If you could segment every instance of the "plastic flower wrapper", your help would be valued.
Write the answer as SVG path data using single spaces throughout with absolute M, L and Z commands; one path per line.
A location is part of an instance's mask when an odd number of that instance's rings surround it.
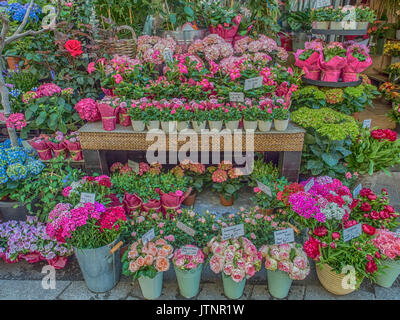
M 260 251 L 262 255 L 265 259 L 265 269 L 272 271 L 282 271 L 288 273 L 289 278 L 293 280 L 303 280 L 309 275 L 310 269 L 307 256 L 303 250 L 301 244 L 290 243 L 289 244 L 273 245 L 265 245 L 261 247 Z
M 138 195 L 134 194 L 130 194 L 126 192 L 124 194 L 123 203 L 125 207 L 125 209 L 128 215 L 130 215 L 139 210 L 140 212 L 142 205 L 142 200 Z
M 343 82 L 347 82 L 358 81 L 358 74 L 366 70 L 372 63 L 372 59 L 368 53 L 357 46 L 352 46 L 347 49 L 346 58 L 347 56 L 347 63 L 342 71 L 342 78 Z
M 261 254 L 250 240 L 244 237 L 236 239 L 223 240 L 219 237 L 215 237 L 209 242 L 208 246 L 212 254 L 210 261 L 210 267 L 213 272 L 217 274 L 221 272 L 226 276 L 231 277 L 233 281 L 238 283 L 255 275 L 255 273 L 261 269 L 262 258 Z
M 300 68 L 305 72 L 305 77 L 309 79 L 316 80 L 320 79 L 321 68 L 319 62 L 320 57 L 321 55 L 320 51 L 309 49 L 307 50 L 298 50 L 294 55 L 296 60 L 295 65 Z
M 119 104 L 114 100 L 108 98 L 104 98 L 98 105 L 98 108 L 100 112 L 103 124 L 103 126 L 104 130 L 109 131 L 115 130 L 117 119 L 116 117 L 118 113 L 119 109 Z
M 68 154 L 65 143 L 64 142 L 64 134 L 61 132 L 56 132 L 56 135 L 48 139 L 47 144 L 52 150 L 54 154 L 54 157 L 58 157 L 61 156 L 65 159 L 67 158 Z
M 83 155 L 81 145 L 79 139 L 79 132 L 75 131 L 77 132 L 72 132 L 65 136 L 64 139 L 64 143 L 68 150 L 72 159 L 75 161 L 79 161 L 83 160 Z
M 120 108 L 118 114 L 119 119 L 119 123 L 123 126 L 125 126 L 127 127 L 131 125 L 131 119 L 129 115 L 128 116 L 127 107 L 122 107 L 121 105 L 125 104 L 126 105 L 126 102 L 124 102 L 122 103 L 121 103 Z
M 321 81 L 332 82 L 338 82 L 342 72 L 342 70 L 346 65 L 347 61 L 346 57 L 336 56 L 327 61 L 326 62 L 326 57 L 322 54 L 321 53 L 319 60 L 319 64 L 322 71 L 321 80 Z
M 45 161 L 53 158 L 52 152 L 48 144 L 48 141 L 46 137 L 40 136 L 36 137 L 29 141 L 28 142 L 38 153 L 40 159 Z
M 173 257 L 173 262 L 174 266 L 181 270 L 189 271 L 192 270 L 197 269 L 200 265 L 204 263 L 204 255 L 201 249 L 193 245 L 187 245 L 183 247 L 197 248 L 197 252 L 196 255 L 187 255 L 182 252 L 182 248 L 175 250 Z
M 170 266 L 169 259 L 172 257 L 173 247 L 167 243 L 164 239 L 158 238 L 148 242 L 144 245 L 141 239 L 131 244 L 129 248 L 122 257 L 123 267 L 123 274 L 127 276 L 132 276 L 133 280 L 143 276 L 153 278 L 160 272 L 165 272 L 169 270 Z

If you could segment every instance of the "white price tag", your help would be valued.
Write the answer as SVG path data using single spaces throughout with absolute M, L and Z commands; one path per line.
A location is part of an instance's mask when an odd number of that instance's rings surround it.
M 313 178 L 305 185 L 304 189 L 306 193 L 307 192 L 313 187 L 315 180 L 314 182 L 314 178 Z
M 294 230 L 291 228 L 287 228 L 289 229 L 279 230 L 274 232 L 274 236 L 275 244 L 277 245 L 290 243 L 294 242 Z
M 360 192 L 362 188 L 362 184 L 359 184 L 353 191 L 353 198 L 357 198 L 359 194 L 359 192 Z
M 362 231 L 362 227 L 360 223 L 358 224 L 353 226 L 349 228 L 343 230 L 343 241 L 346 242 L 351 240 L 361 235 Z
M 172 49 L 166 48 L 163 53 L 163 55 L 164 61 L 168 63 L 173 61 L 173 54 L 171 50 Z
M 259 189 L 270 197 L 272 197 L 272 193 L 270 188 L 262 183 L 258 181 L 257 180 L 257 185 Z
M 86 193 L 82 192 L 81 195 L 80 199 L 80 203 L 90 203 L 94 204 L 96 195 L 94 194 L 96 193 Z
M 141 237 L 143 238 L 141 238 L 144 245 L 145 245 L 149 242 L 154 239 L 155 235 L 155 232 L 153 227 L 151 230 L 150 230 Z
M 250 90 L 258 88 L 262 86 L 263 78 L 264 77 L 257 77 L 253 78 L 247 79 L 246 78 L 244 86 L 244 90 Z
M 229 92 L 229 98 L 231 102 L 244 102 L 244 93 L 240 92 Z
M 195 235 L 196 231 L 179 221 L 176 224 L 177 228 L 188 234 L 193 237 Z
M 371 128 L 371 127 L 372 120 L 371 119 L 367 119 L 363 121 L 363 128 Z
M 136 162 L 128 159 L 128 165 L 137 175 L 139 172 L 139 163 Z
M 316 0 L 315 8 L 317 8 L 326 7 L 331 5 L 331 0 Z
M 196 256 L 198 252 L 199 249 L 195 247 L 191 247 L 185 246 L 186 247 L 182 247 L 181 252 L 184 255 L 192 256 Z
M 229 227 L 223 228 L 222 231 L 222 240 L 228 240 L 232 238 L 237 238 L 244 235 L 244 225 L 242 224 L 238 224 L 240 225 L 236 225 Z

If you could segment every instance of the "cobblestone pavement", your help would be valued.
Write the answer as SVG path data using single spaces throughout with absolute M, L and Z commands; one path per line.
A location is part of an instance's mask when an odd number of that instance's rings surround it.
M 34 264 L 30 264 L 24 261 L 14 264 L 7 264 L 2 261 L 0 263 L 0 300 L 15 299 L 20 300 L 71 300 L 134 300 L 143 299 L 138 282 L 132 283 L 129 278 L 122 276 L 120 281 L 115 288 L 108 292 L 100 294 L 93 293 L 87 289 L 78 264 L 75 257 L 71 257 L 65 269 L 56 271 L 56 289 L 42 289 L 42 280 L 45 275 L 41 270 L 46 264 L 42 262 Z M 317 278 L 314 262 L 309 276 L 304 281 L 294 281 L 288 296 L 287 300 L 400 300 L 400 281 L 398 278 L 391 288 L 383 288 L 364 281 L 359 290 L 345 296 L 335 296 L 324 289 Z M 376 175 L 363 182 L 363 186 L 370 187 L 377 192 L 384 187 L 388 189 L 392 205 L 400 211 L 400 172 L 393 172 L 391 178 L 383 174 Z M 194 299 L 199 300 L 223 300 L 228 299 L 224 296 L 221 275 L 213 275 L 208 265 L 203 272 L 199 293 Z M 265 267 L 246 283 L 244 294 L 241 299 L 248 300 L 272 300 L 267 287 Z M 185 299 L 179 293 L 174 272 L 171 268 L 164 276 L 162 296 L 158 299 L 169 300 L 176 300 Z M 215 195 L 204 193 L 197 202 L 196 209 L 203 211 L 208 210 L 224 214 L 227 209 L 218 207 L 219 200 Z M 237 211 L 240 206 L 247 206 L 250 193 L 245 191 L 241 195 L 234 208 L 229 210 Z

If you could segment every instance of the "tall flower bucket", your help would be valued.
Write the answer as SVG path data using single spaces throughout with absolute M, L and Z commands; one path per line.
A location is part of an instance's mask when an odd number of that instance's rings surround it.
M 181 295 L 187 298 L 191 298 L 197 295 L 199 290 L 201 275 L 203 267 L 203 264 L 200 264 L 196 269 L 188 270 L 181 270 L 174 265 L 175 270 L 179 288 Z
M 285 298 L 288 294 L 293 280 L 289 278 L 289 277 L 287 273 L 280 270 L 275 271 L 267 270 L 267 274 L 268 288 L 270 293 L 273 297 L 281 299 Z
M 78 261 L 79 265 L 84 277 L 87 287 L 94 292 L 105 292 L 110 290 L 119 282 L 122 267 L 121 266 L 120 254 L 119 249 L 112 254 L 110 254 L 110 249 L 114 247 L 119 241 L 117 238 L 114 242 L 102 247 L 94 249 L 85 249 L 73 248 Z
M 395 261 L 387 259 L 386 261 L 383 261 L 382 265 L 388 267 L 383 270 L 383 274 L 377 276 L 377 283 L 378 285 L 386 288 L 390 288 L 393 284 L 399 275 L 400 273 L 400 261 Z
M 164 272 L 158 272 L 156 276 L 154 278 L 150 278 L 145 276 L 139 277 L 138 280 L 142 293 L 142 294 L 146 299 L 151 300 L 155 299 L 161 296 L 162 291 L 163 273 Z
M 226 276 L 223 272 L 222 276 L 224 291 L 225 294 L 228 298 L 233 299 L 239 299 L 243 294 L 244 289 L 246 281 L 246 279 L 244 279 L 240 282 L 238 283 L 232 280 L 231 276 Z

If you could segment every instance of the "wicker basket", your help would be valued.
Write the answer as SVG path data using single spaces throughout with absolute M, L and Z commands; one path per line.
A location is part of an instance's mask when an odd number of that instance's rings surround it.
M 325 264 L 324 264 L 322 269 L 322 271 L 318 265 L 316 265 L 316 269 L 318 278 L 320 281 L 323 287 L 328 291 L 336 295 L 346 295 L 351 293 L 356 290 L 354 289 L 344 289 L 342 285 L 342 281 L 346 275 L 342 274 L 337 274 L 329 265 Z
M 122 56 L 127 56 L 132 59 L 136 57 L 137 47 L 137 38 L 134 30 L 129 26 L 119 26 L 114 29 L 113 32 L 114 35 L 111 37 L 106 39 L 96 40 L 97 43 L 102 47 L 110 54 L 114 54 Z M 118 39 L 118 32 L 122 30 L 129 30 L 133 38 L 129 39 Z

